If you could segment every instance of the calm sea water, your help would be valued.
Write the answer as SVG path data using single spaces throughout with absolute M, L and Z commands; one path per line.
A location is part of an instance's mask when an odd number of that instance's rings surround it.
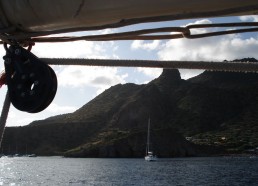
M 24 157 L 9 158 L 5 157 L 0 159 L 0 185 L 76 185 L 117 186 L 129 185 L 144 186 L 153 186 L 186 185 L 207 186 L 211 185 L 218 186 L 222 185 L 239 186 L 258 185 L 258 158 L 232 158 L 228 157 L 208 158 L 187 158 L 161 159 L 156 162 L 146 162 L 142 159 L 81 159 L 54 157 L 38 157 L 34 158 Z

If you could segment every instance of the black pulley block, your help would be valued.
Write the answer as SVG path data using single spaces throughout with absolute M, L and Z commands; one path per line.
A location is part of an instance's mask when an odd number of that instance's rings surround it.
M 6 78 L 10 100 L 14 107 L 19 110 L 31 113 L 36 113 L 41 111 L 45 109 L 51 103 L 55 96 L 57 88 L 57 79 L 55 74 L 51 67 L 50 67 L 39 59 L 29 51 L 17 45 L 11 45 L 8 49 L 6 46 L 6 55 L 3 57 L 5 61 L 5 66 Z

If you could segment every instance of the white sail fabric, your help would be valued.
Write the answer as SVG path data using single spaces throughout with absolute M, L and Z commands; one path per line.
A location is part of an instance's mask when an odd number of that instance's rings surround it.
M 239 15 L 258 14 L 258 0 L 28 0 L 0 0 L 0 29 L 12 26 L 15 26 L 18 30 L 23 31 L 37 32 L 38 31 L 47 31 L 71 28 L 100 26 L 119 23 L 123 23 L 123 20 L 130 20 L 134 19 L 156 17 L 169 15 L 171 20 L 205 17 L 213 17 L 235 15 Z

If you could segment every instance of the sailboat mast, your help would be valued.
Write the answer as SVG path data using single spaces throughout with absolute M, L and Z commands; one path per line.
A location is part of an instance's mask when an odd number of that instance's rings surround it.
M 147 155 L 149 151 L 150 139 L 150 119 L 149 117 L 148 123 L 148 127 L 147 140 L 147 148 L 146 150 L 147 152 L 146 151 Z

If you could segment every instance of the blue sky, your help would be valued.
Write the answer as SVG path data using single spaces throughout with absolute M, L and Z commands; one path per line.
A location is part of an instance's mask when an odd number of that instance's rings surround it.
M 32 48 L 32 52 L 39 57 L 82 58 L 109 58 L 122 59 L 179 60 L 183 61 L 192 60 L 222 61 L 225 59 L 229 60 L 238 59 L 246 57 L 254 57 L 258 59 L 258 33 L 236 34 L 192 40 L 187 39 L 183 39 L 156 41 L 132 41 L 90 42 L 82 41 L 66 43 L 44 44 L 37 44 Z M 35 120 L 44 119 L 51 116 L 75 111 L 109 87 L 118 84 L 132 83 L 141 84 L 147 83 L 161 74 L 162 69 L 136 68 L 84 67 L 74 66 L 53 66 L 58 78 L 58 89 L 57 94 L 51 105 L 45 110 L 39 113 L 31 114 L 19 111 L 12 107 L 7 122 L 7 126 L 19 126 L 26 125 Z M 228 22 L 251 21 L 258 21 L 258 16 L 243 16 L 241 17 L 234 17 L 210 19 L 200 19 L 166 22 L 150 24 L 145 24 L 130 26 L 118 29 L 109 29 L 100 31 L 96 31 L 96 34 L 105 33 L 109 33 L 139 29 L 167 26 L 184 26 L 188 24 L 203 23 L 217 23 Z M 180 70 L 182 78 L 186 79 L 203 72 L 198 70 Z M 7 88 L 4 85 L 0 90 L 0 107 L 2 107 Z M 192 31 L 199 34 L 208 30 L 202 29 L 197 29 Z M 0 50 L 0 56 L 6 55 L 3 46 Z M 0 70 L 4 70 L 2 58 L 0 61 Z M 81 35 L 85 33 L 75 33 Z M 92 34 L 93 32 L 87 33 Z

